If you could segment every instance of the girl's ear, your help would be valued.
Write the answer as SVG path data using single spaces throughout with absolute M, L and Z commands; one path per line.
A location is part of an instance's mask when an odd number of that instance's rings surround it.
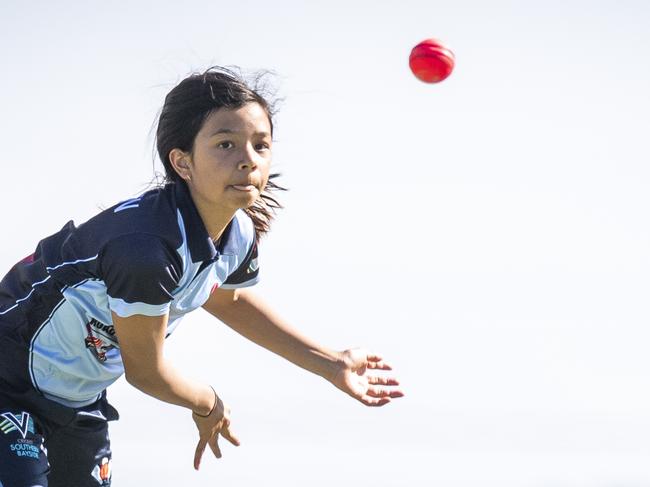
M 187 181 L 191 181 L 191 160 L 190 155 L 178 148 L 175 148 L 170 151 L 169 156 L 169 161 L 172 167 L 183 180 Z

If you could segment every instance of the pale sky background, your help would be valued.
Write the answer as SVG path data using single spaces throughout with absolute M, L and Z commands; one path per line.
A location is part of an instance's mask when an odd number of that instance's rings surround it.
M 189 73 L 216 64 L 273 70 L 282 103 L 276 122 L 275 164 L 291 191 L 281 197 L 286 206 L 262 248 L 260 291 L 295 327 L 336 349 L 362 345 L 383 354 L 394 366 L 408 396 L 382 409 L 364 408 L 323 381 L 244 341 L 202 312 L 193 313 L 167 343 L 168 355 L 183 372 L 213 384 L 232 410 L 233 427 L 243 441 L 239 450 L 223 442 L 223 460 L 205 457 L 199 474 L 191 469 L 196 436 L 189 412 L 148 398 L 121 380 L 108 392 L 123 418 L 112 426 L 115 486 L 276 486 L 613 487 L 650 486 L 650 225 L 650 3 L 643 1 L 366 1 L 290 2 L 286 0 L 98 2 L 3 0 L 0 4 L 0 121 L 2 230 L 0 264 L 3 272 L 71 218 L 80 223 L 102 208 L 138 193 L 152 177 L 152 125 L 167 91 Z M 443 39 L 456 54 L 456 70 L 443 84 L 425 85 L 407 70 L 411 47 L 429 36 Z

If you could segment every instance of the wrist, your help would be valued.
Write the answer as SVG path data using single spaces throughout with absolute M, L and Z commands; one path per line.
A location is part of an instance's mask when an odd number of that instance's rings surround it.
M 215 390 L 212 386 L 209 386 L 213 394 L 213 400 L 212 405 L 209 410 L 205 410 L 201 411 L 193 410 L 193 414 L 197 416 L 202 418 L 206 418 L 212 415 L 216 408 L 218 403 L 218 398 L 217 394 Z
M 341 371 L 345 369 L 346 365 L 344 356 L 344 352 L 333 351 L 328 354 L 328 362 L 323 374 L 320 374 L 330 382 L 334 382 Z

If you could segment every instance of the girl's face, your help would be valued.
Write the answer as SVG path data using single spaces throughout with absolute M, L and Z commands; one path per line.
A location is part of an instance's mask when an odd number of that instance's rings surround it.
M 266 111 L 257 103 L 249 103 L 237 109 L 219 109 L 208 116 L 195 139 L 192 153 L 183 155 L 184 163 L 181 168 L 185 168 L 186 173 L 181 175 L 186 181 L 196 203 L 217 210 L 231 212 L 251 206 L 260 195 L 268 180 L 271 161 L 271 148 L 272 144 L 271 125 Z

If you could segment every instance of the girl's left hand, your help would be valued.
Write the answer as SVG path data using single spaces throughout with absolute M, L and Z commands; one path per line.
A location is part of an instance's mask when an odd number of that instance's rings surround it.
M 239 446 L 240 442 L 236 436 L 232 433 L 231 429 L 230 410 L 215 393 L 215 405 L 208 416 L 200 416 L 196 413 L 192 413 L 192 417 L 199 432 L 199 440 L 195 451 L 194 462 L 194 468 L 199 471 L 200 462 L 206 446 L 209 446 L 217 458 L 221 458 L 222 454 L 218 442 L 219 436 L 223 437 L 235 446 Z
M 371 353 L 363 349 L 351 349 L 341 352 L 342 362 L 339 370 L 331 381 L 335 386 L 367 406 L 383 406 L 395 398 L 403 397 L 404 393 L 397 387 L 399 383 L 396 378 L 377 374 L 376 370 L 393 370 L 379 355 Z

